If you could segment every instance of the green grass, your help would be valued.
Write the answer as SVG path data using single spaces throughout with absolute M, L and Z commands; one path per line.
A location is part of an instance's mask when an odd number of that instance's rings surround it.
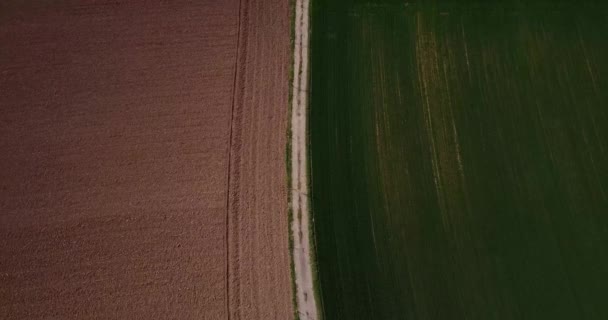
M 311 51 L 311 80 L 310 128 L 313 208 L 322 311 L 325 319 L 608 319 L 604 290 L 608 287 L 608 57 L 608 6 L 599 4 L 575 5 L 573 1 L 540 2 L 505 1 L 501 2 L 445 1 L 424 2 L 384 1 L 313 1 Z

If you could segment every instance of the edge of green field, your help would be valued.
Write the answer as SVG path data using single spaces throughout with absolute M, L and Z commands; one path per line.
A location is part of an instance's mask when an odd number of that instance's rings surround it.
M 308 168 L 307 172 L 309 184 L 307 192 L 309 196 L 307 198 L 309 210 L 309 228 L 310 258 L 313 293 L 317 308 L 317 316 L 319 320 L 325 319 L 324 309 L 319 276 L 319 266 L 317 258 L 317 247 L 315 225 L 312 201 L 312 178 L 312 153 L 310 131 L 310 112 L 311 108 L 307 106 L 306 111 L 307 115 L 306 128 L 306 141 L 308 153 L 306 158 Z M 308 77 L 306 80 L 308 83 L 308 101 L 310 105 L 310 92 L 312 91 L 311 82 L 312 65 L 311 64 L 311 54 L 312 48 L 310 39 L 308 45 Z M 315 0 L 309 0 L 309 9 L 308 13 L 309 28 L 307 31 L 309 34 L 309 40 L 313 28 L 311 16 L 314 8 Z

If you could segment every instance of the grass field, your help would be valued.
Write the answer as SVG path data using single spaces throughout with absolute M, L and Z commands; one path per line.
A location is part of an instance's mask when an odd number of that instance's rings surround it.
M 312 181 L 312 203 L 316 235 L 319 279 L 324 319 L 608 319 L 606 292 L 608 285 L 608 5 L 574 6 L 575 2 L 505 1 L 481 5 L 465 0 L 428 3 L 396 1 L 312 1 L 310 134 Z

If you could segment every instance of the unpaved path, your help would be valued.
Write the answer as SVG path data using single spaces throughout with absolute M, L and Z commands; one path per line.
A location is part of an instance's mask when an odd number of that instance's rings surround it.
M 296 5 L 295 29 L 294 70 L 292 116 L 291 122 L 292 130 L 292 198 L 293 220 L 292 229 L 294 244 L 293 254 L 296 282 L 297 306 L 301 319 L 318 320 L 318 312 L 314 295 L 311 254 L 311 243 L 309 226 L 310 218 L 309 213 L 307 157 L 307 119 L 308 77 L 309 11 L 309 0 L 297 0 Z

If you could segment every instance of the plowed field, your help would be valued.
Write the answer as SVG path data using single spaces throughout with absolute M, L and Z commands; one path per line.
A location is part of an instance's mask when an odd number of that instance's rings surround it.
M 89 2 L 85 4 L 0 4 L 0 319 L 289 319 L 293 314 L 289 267 L 285 155 L 289 61 L 289 3 L 275 0 L 230 0 L 138 5 L 134 2 Z

